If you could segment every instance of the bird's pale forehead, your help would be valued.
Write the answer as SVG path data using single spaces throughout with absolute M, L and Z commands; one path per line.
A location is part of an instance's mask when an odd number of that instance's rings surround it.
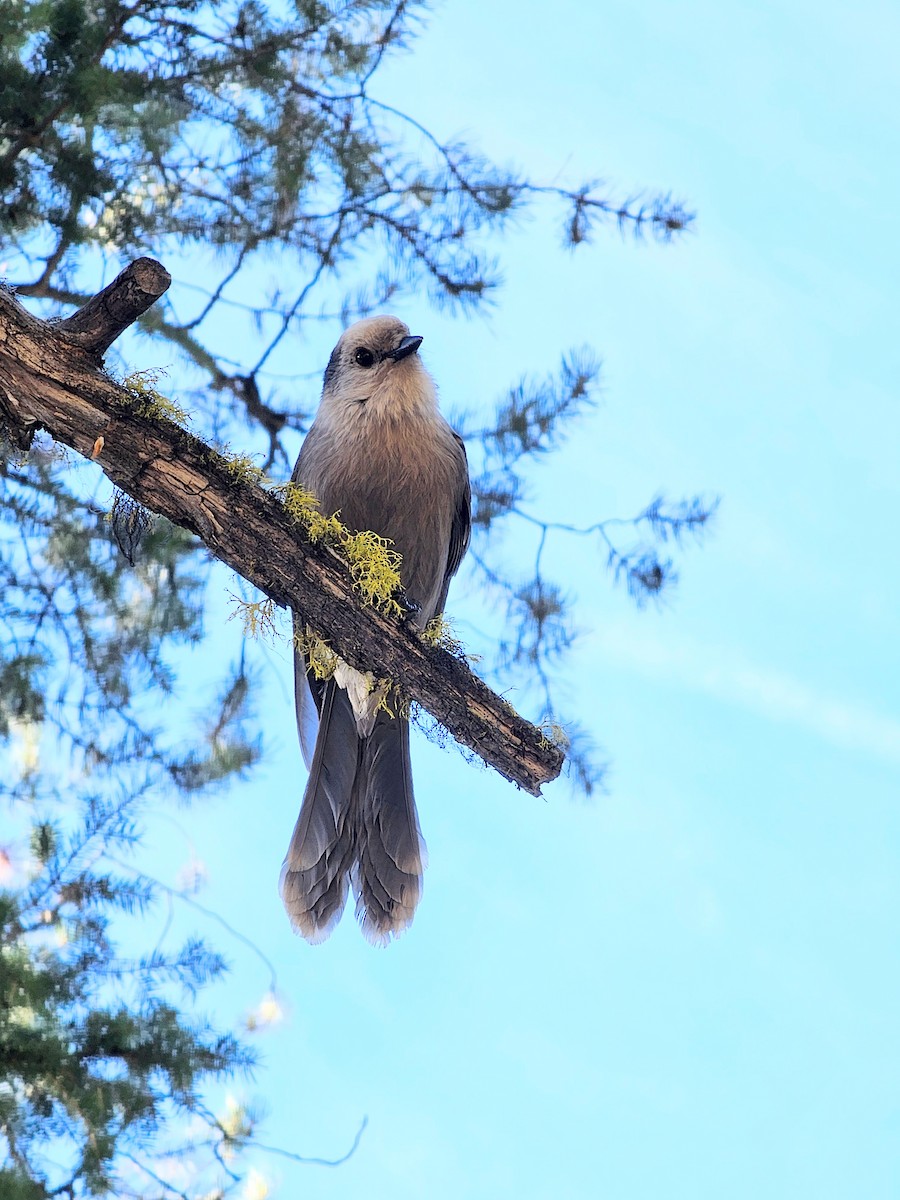
M 358 322 L 345 331 L 341 340 L 346 345 L 362 345 L 393 348 L 398 341 L 409 334 L 408 326 L 395 317 L 372 317 Z

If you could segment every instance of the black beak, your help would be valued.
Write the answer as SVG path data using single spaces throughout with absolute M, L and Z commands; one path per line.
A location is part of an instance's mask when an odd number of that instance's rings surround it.
M 422 336 L 414 335 L 403 338 L 398 347 L 392 351 L 386 353 L 385 357 L 396 362 L 417 352 L 423 340 Z

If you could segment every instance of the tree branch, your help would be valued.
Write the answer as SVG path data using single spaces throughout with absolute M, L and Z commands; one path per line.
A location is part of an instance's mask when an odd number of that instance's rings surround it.
M 74 316 L 62 322 L 42 322 L 25 311 L 10 292 L 0 289 L 0 414 L 20 444 L 28 444 L 38 428 L 97 463 L 116 486 L 153 511 L 196 533 L 213 554 L 281 606 L 291 607 L 352 666 L 400 681 L 406 696 L 418 702 L 457 738 L 505 777 L 533 795 L 560 773 L 564 752 L 498 697 L 458 659 L 442 649 L 427 646 L 407 624 L 360 605 L 347 564 L 327 546 L 311 543 L 281 502 L 258 485 L 239 478 L 229 460 L 174 421 L 144 413 L 132 393 L 97 369 L 98 355 L 167 288 L 169 274 L 155 261 L 140 258 Z
M 171 282 L 171 276 L 161 264 L 151 258 L 143 257 L 134 261 L 108 286 L 88 301 L 73 315 L 55 324 L 55 329 L 69 342 L 80 347 L 99 361 L 111 344 L 167 290 Z

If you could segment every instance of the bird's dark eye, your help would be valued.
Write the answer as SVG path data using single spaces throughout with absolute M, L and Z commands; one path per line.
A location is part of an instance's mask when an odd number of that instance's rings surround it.
M 365 347 L 360 347 L 355 351 L 354 360 L 356 364 L 364 368 L 369 368 L 373 366 L 375 362 L 375 355 L 371 350 Z

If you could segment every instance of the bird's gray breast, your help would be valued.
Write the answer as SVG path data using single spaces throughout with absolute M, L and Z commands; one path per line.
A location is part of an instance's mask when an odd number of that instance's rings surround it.
M 401 577 L 406 594 L 419 608 L 415 623 L 423 625 L 435 614 L 445 580 L 452 521 L 461 484 L 460 454 L 451 430 L 441 418 L 439 424 L 433 421 L 391 425 L 373 422 L 367 437 L 335 438 L 317 430 L 314 424 L 300 453 L 295 478 L 316 496 L 324 513 L 339 511 L 342 522 L 353 531 L 371 530 L 389 539 L 402 558 Z

